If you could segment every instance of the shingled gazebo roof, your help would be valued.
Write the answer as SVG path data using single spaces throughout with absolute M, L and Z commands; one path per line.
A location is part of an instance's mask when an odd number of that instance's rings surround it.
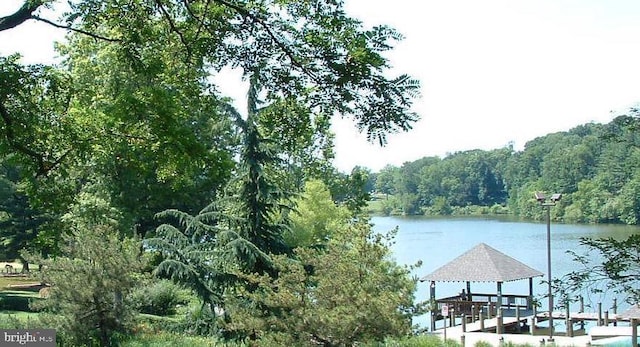
M 484 243 L 481 243 L 423 278 L 420 281 L 448 282 L 506 282 L 543 276 L 544 274 L 500 252 Z

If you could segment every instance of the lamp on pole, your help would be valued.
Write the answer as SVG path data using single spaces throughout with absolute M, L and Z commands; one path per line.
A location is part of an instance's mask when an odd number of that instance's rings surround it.
M 535 197 L 542 207 L 546 208 L 547 243 L 547 259 L 548 281 L 549 319 L 549 341 L 553 341 L 553 302 L 552 286 L 551 263 L 551 239 L 550 207 L 555 205 L 561 198 L 563 194 L 553 194 L 549 199 L 542 193 L 536 191 Z

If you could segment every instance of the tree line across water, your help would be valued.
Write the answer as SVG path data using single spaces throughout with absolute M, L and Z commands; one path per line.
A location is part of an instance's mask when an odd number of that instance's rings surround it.
M 552 210 L 552 219 L 575 223 L 618 223 L 636 225 L 640 222 L 640 136 L 638 130 L 638 111 L 632 108 L 627 115 L 620 115 L 607 124 L 592 123 L 581 125 L 567 131 L 550 134 L 528 141 L 521 152 L 508 147 L 488 151 L 474 150 L 453 153 L 443 158 L 427 157 L 411 162 L 406 162 L 401 167 L 388 166 L 370 176 L 367 187 L 374 193 L 376 210 L 384 214 L 432 215 L 471 214 L 475 213 L 492 214 L 508 213 L 528 219 L 542 219 L 545 212 L 536 206 L 538 202 L 533 197 L 533 192 L 562 193 L 562 200 Z

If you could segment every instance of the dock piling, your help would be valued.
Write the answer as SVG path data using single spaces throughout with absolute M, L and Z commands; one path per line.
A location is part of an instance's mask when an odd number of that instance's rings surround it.
M 579 296 L 579 313 L 583 313 L 584 311 L 584 298 L 583 296 Z
M 536 319 L 535 321 L 535 316 L 534 316 L 530 318 L 529 327 L 529 333 L 532 335 L 534 335 L 535 329 Z
M 597 305 L 598 309 L 598 313 L 597 326 L 602 326 L 602 303 L 598 303 Z
M 462 316 L 462 332 L 465 333 L 466 331 L 466 324 L 467 318 L 465 313 L 463 313 Z
M 617 326 L 617 298 L 614 298 L 613 301 L 612 311 L 615 317 L 613 321 L 613 325 L 616 326 Z
M 570 316 L 570 306 L 568 301 L 565 306 L 566 311 L 565 314 L 565 321 L 567 336 L 572 337 L 573 337 L 573 323 Z

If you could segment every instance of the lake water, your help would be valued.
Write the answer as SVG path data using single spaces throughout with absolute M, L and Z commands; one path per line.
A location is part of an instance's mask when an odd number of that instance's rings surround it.
M 504 218 L 458 217 L 441 218 L 425 217 L 373 217 L 374 231 L 383 232 L 398 228 L 398 232 L 392 249 L 397 262 L 401 264 L 413 264 L 422 260 L 422 266 L 415 271 L 415 275 L 422 278 L 480 243 L 484 243 L 545 274 L 545 277 L 534 278 L 534 295 L 539 298 L 542 304 L 541 310 L 547 310 L 547 299 L 541 299 L 547 291 L 547 285 L 540 282 L 547 278 L 547 230 L 545 222 L 527 222 Z M 640 233 L 640 227 L 617 225 L 584 225 L 551 223 L 552 278 L 557 278 L 577 268 L 567 250 L 573 250 L 583 254 L 586 249 L 578 244 L 581 237 L 600 238 L 611 237 L 622 239 L 634 233 Z M 613 296 L 609 295 L 585 295 L 585 310 L 595 312 L 599 301 L 604 310 L 611 308 Z M 455 296 L 465 286 L 465 282 L 438 282 L 436 286 L 436 297 Z M 503 293 L 528 295 L 528 279 L 518 281 L 503 283 Z M 496 283 L 471 283 L 472 292 L 496 293 Z M 429 299 L 429 282 L 419 282 L 416 300 L 421 301 Z M 415 323 L 428 328 L 428 315 L 416 319 Z M 618 299 L 618 312 L 623 312 L 628 306 L 622 299 Z M 577 311 L 577 304 L 570 311 Z

